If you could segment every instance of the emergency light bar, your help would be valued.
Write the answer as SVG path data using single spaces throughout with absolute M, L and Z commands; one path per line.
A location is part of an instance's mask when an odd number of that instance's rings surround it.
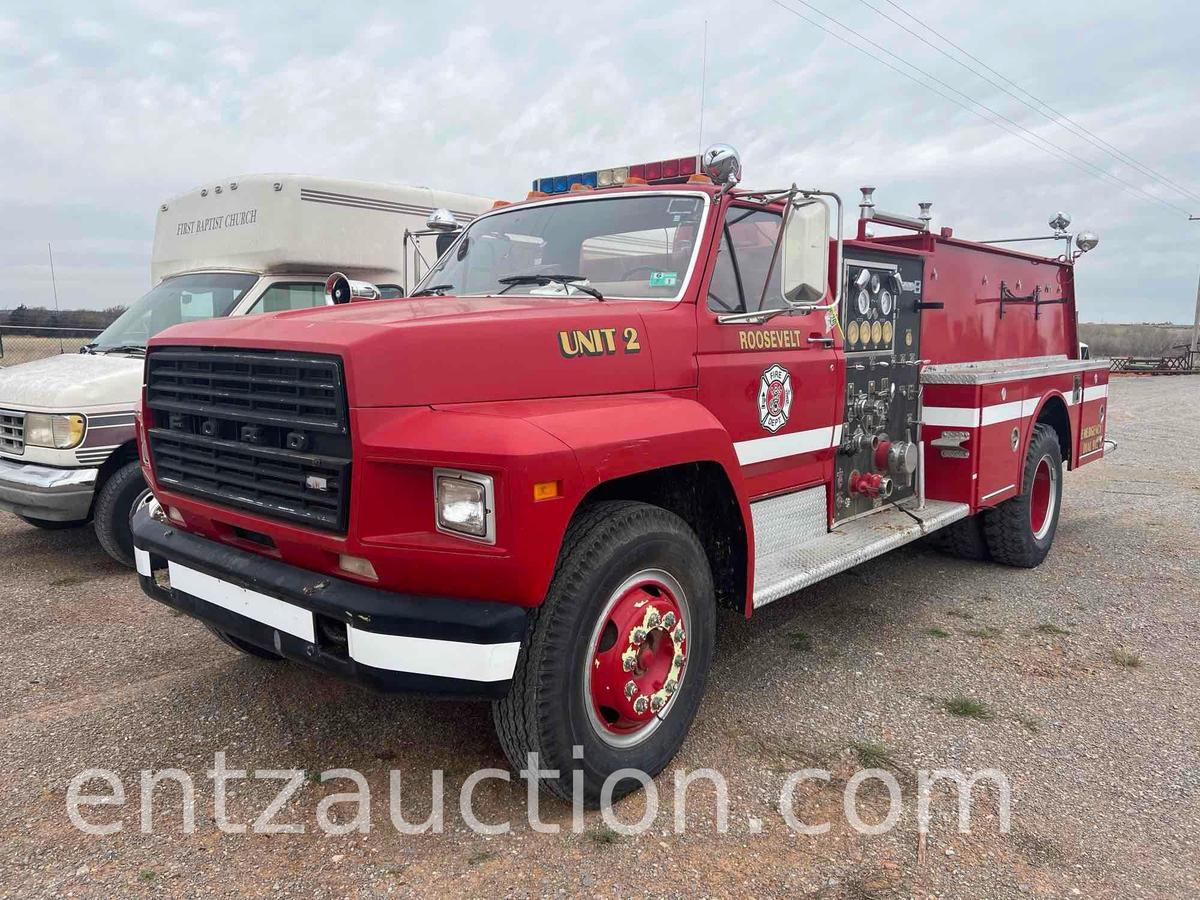
M 680 158 L 535 179 L 532 183 L 532 190 L 548 194 L 569 192 L 575 184 L 590 188 L 602 188 L 622 185 L 628 183 L 667 184 L 684 182 L 691 176 L 699 173 L 699 160 L 695 155 Z

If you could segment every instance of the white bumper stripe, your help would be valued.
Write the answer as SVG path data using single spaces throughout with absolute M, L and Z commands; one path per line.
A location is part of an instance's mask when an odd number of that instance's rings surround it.
M 504 681 L 512 677 L 520 647 L 520 643 L 484 644 L 438 640 L 361 631 L 349 626 L 347 630 L 350 657 L 357 661 L 381 669 L 484 682 Z
M 168 563 L 171 587 L 178 590 L 311 643 L 315 642 L 313 613 L 292 604 L 221 580 L 173 562 Z
M 347 625 L 348 655 L 357 662 L 385 670 L 485 682 L 505 681 L 512 677 L 521 643 L 482 644 L 385 634 L 361 630 Z M 173 562 L 168 562 L 171 587 L 311 643 L 315 642 L 314 616 L 310 611 L 285 601 L 229 583 Z M 147 551 L 134 549 L 139 573 L 150 576 L 150 559 Z
M 840 442 L 840 427 L 829 426 L 809 430 L 754 439 L 733 443 L 740 464 L 744 466 L 752 464 L 831 448 Z

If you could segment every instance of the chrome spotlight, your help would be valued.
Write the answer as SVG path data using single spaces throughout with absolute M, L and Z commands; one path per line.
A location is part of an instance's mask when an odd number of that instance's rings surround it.
M 433 210 L 426 219 L 426 229 L 434 231 L 454 231 L 458 229 L 458 224 L 452 212 L 445 208 L 439 208 Z
M 1048 222 L 1049 226 L 1057 233 L 1062 233 L 1071 225 L 1071 219 L 1070 215 L 1062 211 L 1058 211 Z
M 729 144 L 714 144 L 705 150 L 701 158 L 701 167 L 704 173 L 710 177 L 715 184 L 732 186 L 740 182 L 742 175 L 742 169 L 739 152 Z
M 1081 253 L 1085 253 L 1095 248 L 1098 244 L 1100 239 L 1096 233 L 1089 231 L 1082 231 L 1076 237 L 1075 242 L 1078 249 Z

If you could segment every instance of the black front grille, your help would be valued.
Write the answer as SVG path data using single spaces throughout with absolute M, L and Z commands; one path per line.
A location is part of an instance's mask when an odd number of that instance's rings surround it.
M 351 448 L 342 362 L 336 357 L 313 354 L 200 347 L 152 348 L 147 359 L 147 430 L 156 478 L 166 487 L 220 504 L 339 533 L 346 532 L 349 505 Z

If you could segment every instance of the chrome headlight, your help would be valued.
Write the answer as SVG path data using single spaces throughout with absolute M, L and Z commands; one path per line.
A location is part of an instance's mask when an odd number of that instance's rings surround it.
M 490 476 L 452 469 L 434 469 L 436 517 L 438 530 L 491 543 L 495 542 L 494 497 L 494 482 Z
M 85 432 L 85 418 L 78 414 L 57 414 L 27 413 L 24 420 L 24 441 L 27 446 L 32 446 L 63 450 L 75 448 L 82 442 Z

